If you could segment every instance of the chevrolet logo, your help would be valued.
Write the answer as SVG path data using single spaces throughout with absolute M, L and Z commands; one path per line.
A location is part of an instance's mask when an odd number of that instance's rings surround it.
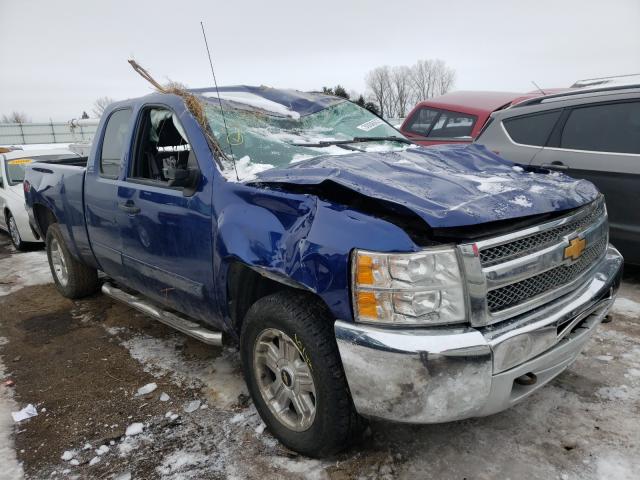
M 586 246 L 586 240 L 581 238 L 574 238 L 569 242 L 569 246 L 564 249 L 564 258 L 565 260 L 570 258 L 574 261 L 580 257 L 584 251 Z

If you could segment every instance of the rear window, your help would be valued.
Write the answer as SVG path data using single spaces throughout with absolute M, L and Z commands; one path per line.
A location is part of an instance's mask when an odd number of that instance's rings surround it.
M 443 111 L 438 118 L 431 130 L 427 136 L 435 138 L 453 138 L 470 139 L 472 130 L 476 120 L 475 116 L 468 115 L 452 112 Z
M 429 108 L 421 108 L 410 120 L 405 130 L 415 134 L 430 138 L 453 138 L 470 139 L 473 128 L 477 119 L 475 116 L 460 113 Z
M 421 108 L 411 118 L 406 128 L 407 131 L 423 136 L 427 135 L 440 112 L 438 110 L 427 108 Z
M 130 109 L 125 109 L 116 111 L 109 117 L 106 128 L 101 151 L 100 162 L 100 174 L 105 177 L 114 178 L 118 177 L 124 153 L 128 138 L 128 131 L 129 121 L 132 113 Z
M 582 107 L 572 110 L 565 124 L 561 138 L 560 147 L 570 149 L 619 153 L 640 154 L 640 102 L 630 102 Z
M 507 132 L 513 141 L 520 144 L 536 146 L 544 146 L 546 143 L 561 113 L 561 110 L 558 110 L 539 114 L 523 116 L 505 120 L 503 123 Z

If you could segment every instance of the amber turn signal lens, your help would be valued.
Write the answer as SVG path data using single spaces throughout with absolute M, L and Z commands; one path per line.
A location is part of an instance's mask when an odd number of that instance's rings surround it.
M 361 292 L 363 291 L 357 293 L 358 314 L 363 317 L 376 318 L 378 317 L 377 306 L 377 301 L 374 292 Z
M 358 284 L 363 285 L 371 285 L 374 283 L 373 270 L 373 261 L 372 257 L 364 255 L 360 255 L 357 259 L 357 280 Z

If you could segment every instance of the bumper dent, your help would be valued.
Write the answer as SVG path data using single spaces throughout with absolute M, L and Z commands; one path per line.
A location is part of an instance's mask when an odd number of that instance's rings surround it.
M 336 337 L 344 368 L 356 409 L 364 416 L 408 423 L 436 423 L 492 414 L 505 409 L 523 399 L 555 377 L 573 362 L 613 303 L 622 272 L 622 258 L 614 247 L 610 247 L 591 279 L 573 293 L 532 314 L 526 314 L 498 325 L 482 328 L 385 329 L 339 321 L 335 324 Z M 539 380 L 533 385 L 517 385 L 513 380 L 527 373 L 534 373 Z

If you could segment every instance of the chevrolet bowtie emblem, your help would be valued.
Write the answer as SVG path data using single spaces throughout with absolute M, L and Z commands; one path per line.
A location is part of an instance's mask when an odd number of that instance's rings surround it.
M 581 238 L 575 238 L 570 241 L 568 246 L 564 249 L 564 259 L 568 259 L 570 258 L 575 261 L 580 257 L 585 249 L 586 245 L 586 240 Z

